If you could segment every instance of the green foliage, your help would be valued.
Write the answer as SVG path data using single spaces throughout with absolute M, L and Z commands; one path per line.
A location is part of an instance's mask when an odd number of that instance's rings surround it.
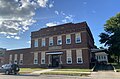
M 108 20 L 107 19 L 105 26 L 104 24 L 105 28 L 104 26 L 105 33 L 101 33 L 100 36 L 99 34 L 100 40 L 99 39 L 100 43 L 105 44 L 103 45 L 108 46 L 109 50 L 109 52 L 113 52 L 111 53 L 117 56 L 118 56 L 118 60 L 119 62 L 120 50 L 120 14 L 119 12 L 116 16 L 112 17 Z

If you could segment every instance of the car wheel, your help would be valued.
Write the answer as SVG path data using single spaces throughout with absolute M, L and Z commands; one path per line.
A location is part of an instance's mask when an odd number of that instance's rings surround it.
M 5 72 L 6 75 L 9 75 L 9 71 L 7 69 Z

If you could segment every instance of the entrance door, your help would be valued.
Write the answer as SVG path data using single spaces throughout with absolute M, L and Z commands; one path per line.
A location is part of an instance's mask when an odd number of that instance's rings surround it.
M 52 55 L 52 67 L 59 67 L 59 55 Z

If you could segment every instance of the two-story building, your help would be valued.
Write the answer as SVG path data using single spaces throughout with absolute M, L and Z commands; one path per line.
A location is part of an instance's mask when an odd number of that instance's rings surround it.
M 88 68 L 90 67 L 91 57 L 92 56 L 91 53 L 90 49 L 93 48 L 94 48 L 94 40 L 91 32 L 86 22 L 82 22 L 80 23 L 75 23 L 77 24 L 71 23 L 70 23 L 59 25 L 56 26 L 43 28 L 37 31 L 32 32 L 31 35 L 31 48 L 21 49 L 12 50 L 8 50 L 6 53 L 6 63 L 16 63 L 20 65 L 22 67 L 75 67 L 84 68 Z

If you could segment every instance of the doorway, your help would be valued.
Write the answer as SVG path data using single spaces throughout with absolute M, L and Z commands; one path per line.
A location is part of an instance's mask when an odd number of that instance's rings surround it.
M 52 55 L 52 67 L 59 67 L 59 64 L 60 60 L 59 55 Z

